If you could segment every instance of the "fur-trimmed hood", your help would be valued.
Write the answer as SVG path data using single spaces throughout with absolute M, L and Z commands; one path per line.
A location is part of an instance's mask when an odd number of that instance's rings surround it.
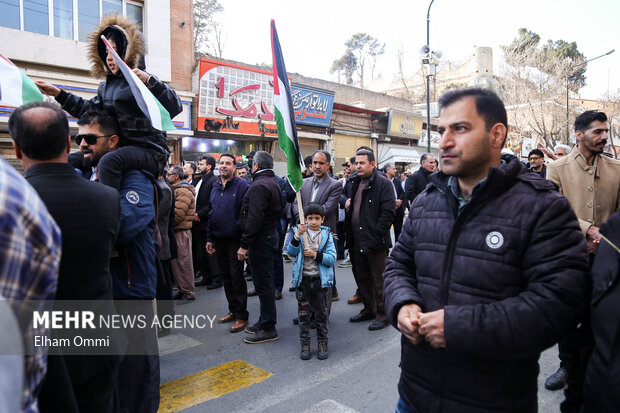
M 100 78 L 104 77 L 110 72 L 105 62 L 107 53 L 106 48 L 100 38 L 102 34 L 108 37 L 111 35 L 117 38 L 121 37 L 124 39 L 121 45 L 117 40 L 117 49 L 119 55 L 130 68 L 139 68 L 144 69 L 144 56 L 146 53 L 146 45 L 142 34 L 135 23 L 124 17 L 114 14 L 103 16 L 99 24 L 89 36 L 88 57 L 91 63 L 91 75 Z

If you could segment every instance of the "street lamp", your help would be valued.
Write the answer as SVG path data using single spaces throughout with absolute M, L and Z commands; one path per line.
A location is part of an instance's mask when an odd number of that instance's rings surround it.
M 427 117 L 427 153 L 431 153 L 431 132 L 430 109 L 430 73 L 428 73 L 426 77 L 427 82 L 426 83 L 426 95 Z M 429 37 L 430 29 L 429 27 L 430 23 L 430 10 L 434 0 L 431 0 L 428 8 L 427 17 L 427 36 L 426 43 L 427 47 L 430 46 L 430 41 Z
M 568 78 L 574 73 L 577 68 L 586 64 L 592 61 L 611 54 L 616 50 L 614 48 L 606 53 L 570 67 L 566 76 L 566 144 L 569 145 L 569 140 L 570 134 L 569 130 L 570 126 L 569 125 L 569 83 Z

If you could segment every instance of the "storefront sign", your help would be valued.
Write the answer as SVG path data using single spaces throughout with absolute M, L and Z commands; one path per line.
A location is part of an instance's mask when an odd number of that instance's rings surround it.
M 277 137 L 277 132 L 274 116 L 273 76 L 271 72 L 208 59 L 200 58 L 200 69 L 198 119 L 197 129 L 213 132 L 225 132 L 229 133 Z
M 292 85 L 291 90 L 296 123 L 300 124 L 324 127 L 329 127 L 334 101 L 334 92 L 301 85 Z
M 387 133 L 389 136 L 410 138 L 411 139 L 419 139 L 422 131 L 422 127 L 425 120 L 425 117 L 395 110 L 390 110 L 389 115 Z

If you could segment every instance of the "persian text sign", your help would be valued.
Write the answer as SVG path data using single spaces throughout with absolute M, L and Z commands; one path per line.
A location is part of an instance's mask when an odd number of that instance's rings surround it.
M 329 127 L 334 101 L 334 92 L 300 85 L 292 85 L 291 90 L 296 123 L 301 124 L 324 127 Z
M 407 113 L 394 110 L 389 110 L 389 116 L 387 134 L 391 136 L 408 138 L 412 139 L 416 139 L 420 138 L 424 120 L 422 116 Z
M 277 132 L 274 119 L 274 100 L 272 79 L 273 73 L 257 69 L 201 58 L 200 67 L 198 118 L 197 129 L 214 132 L 222 132 L 277 137 Z

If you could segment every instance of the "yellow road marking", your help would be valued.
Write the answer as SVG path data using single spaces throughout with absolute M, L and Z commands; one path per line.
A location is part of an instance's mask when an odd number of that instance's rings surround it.
M 158 413 L 167 413 L 177 412 L 200 403 L 213 399 L 263 381 L 273 374 L 241 360 L 235 360 L 164 384 L 160 388 L 160 405 Z

